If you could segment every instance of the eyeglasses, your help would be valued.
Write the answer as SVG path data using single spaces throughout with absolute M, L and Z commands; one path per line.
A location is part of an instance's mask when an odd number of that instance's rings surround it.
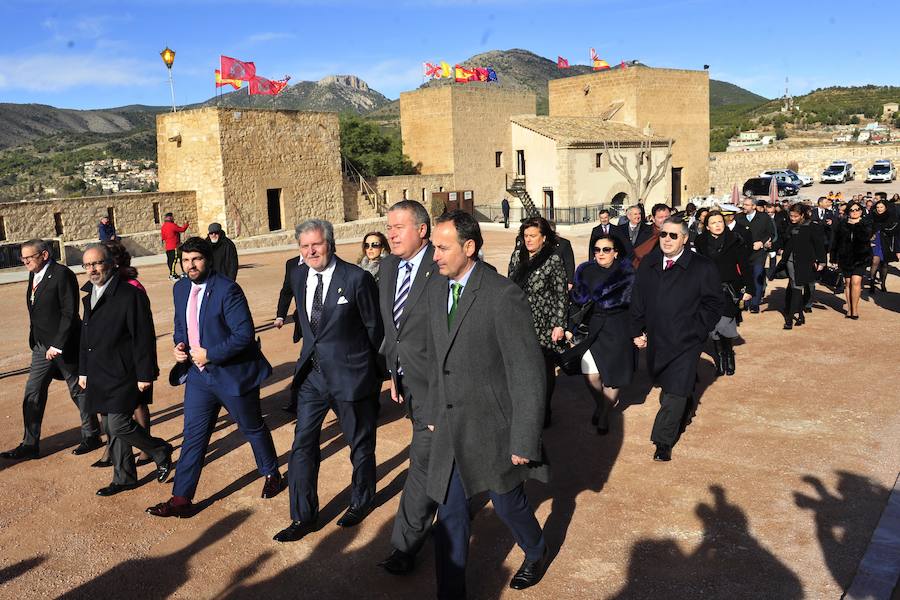
M 604 246 L 606 247 L 594 247 L 594 254 L 599 253 L 608 254 L 614 251 L 614 247 L 608 246 Z
M 27 256 L 22 256 L 20 259 L 22 263 L 27 263 L 42 255 L 44 253 L 40 252 L 35 254 Z
M 95 261 L 88 263 L 83 263 L 82 266 L 85 271 L 94 270 L 99 269 L 100 266 L 105 264 L 105 261 Z
M 367 249 L 372 248 L 377 249 L 382 247 L 382 243 L 380 242 L 374 242 L 370 243 L 364 243 L 363 245 L 365 249 Z
M 862 210 L 862 208 L 858 207 L 854 207 L 849 209 L 849 212 L 861 212 Z
M 667 237 L 673 240 L 678 240 L 681 235 L 680 233 L 674 232 L 666 232 L 662 231 L 664 232 L 660 232 L 660 238 L 662 239 Z

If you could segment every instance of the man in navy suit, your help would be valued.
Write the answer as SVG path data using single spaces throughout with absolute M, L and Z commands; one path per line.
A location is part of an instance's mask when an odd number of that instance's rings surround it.
M 351 527 L 361 522 L 372 508 L 375 489 L 375 435 L 379 392 L 382 381 L 376 355 L 383 339 L 383 327 L 379 313 L 378 294 L 374 278 L 364 270 L 334 256 L 335 247 L 333 227 L 328 221 L 312 219 L 297 226 L 300 251 L 305 263 L 292 273 L 292 284 L 304 341 L 295 374 L 297 390 L 297 420 L 288 473 L 290 500 L 291 524 L 273 537 L 278 542 L 297 541 L 310 531 L 318 515 L 317 477 L 321 458 L 319 444 L 321 427 L 328 409 L 334 410 L 349 446 L 353 468 L 351 502 L 346 512 L 337 522 L 338 526 Z
M 210 243 L 200 237 L 191 237 L 181 247 L 181 263 L 187 278 L 177 282 L 173 289 L 175 309 L 174 324 L 174 356 L 177 362 L 173 377 L 186 383 L 184 399 L 184 439 L 177 467 L 172 499 L 147 509 L 151 515 L 165 517 L 183 517 L 192 515 L 192 502 L 198 483 L 207 449 L 220 409 L 223 405 L 250 443 L 259 471 L 265 477 L 262 498 L 272 498 L 283 487 L 273 440 L 261 413 L 259 398 L 261 384 L 272 372 L 271 366 L 260 351 L 248 303 L 239 285 L 212 270 L 212 248 Z

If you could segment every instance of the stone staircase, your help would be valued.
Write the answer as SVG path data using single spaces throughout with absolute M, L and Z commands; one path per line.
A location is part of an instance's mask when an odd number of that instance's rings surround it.
M 526 189 L 524 176 L 515 176 L 511 181 L 507 177 L 506 184 L 506 191 L 516 196 L 519 200 L 524 208 L 528 218 L 541 216 L 539 211 L 538 211 Z

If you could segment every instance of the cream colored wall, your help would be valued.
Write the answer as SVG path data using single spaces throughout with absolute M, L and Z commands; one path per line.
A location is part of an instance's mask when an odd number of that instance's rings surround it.
M 413 164 L 419 165 L 421 174 L 438 174 L 454 172 L 454 157 L 452 144 L 453 134 L 451 101 L 452 85 L 415 89 L 415 91 L 400 93 L 401 134 L 403 153 L 409 157 Z
M 516 124 L 512 122 L 511 129 L 512 170 L 515 171 L 515 156 L 517 150 L 524 150 L 526 166 L 526 188 L 534 203 L 539 208 L 543 206 L 543 187 L 549 187 L 554 190 L 554 206 L 562 206 L 560 199 L 560 192 L 557 151 L 556 141 Z M 506 194 L 512 206 L 521 206 L 518 198 L 511 194 Z M 483 204 L 498 205 L 497 201 L 483 202 Z

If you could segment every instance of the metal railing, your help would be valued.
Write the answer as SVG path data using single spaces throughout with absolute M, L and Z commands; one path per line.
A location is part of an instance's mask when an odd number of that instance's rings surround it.
M 617 205 L 598 204 L 589 206 L 571 207 L 557 207 L 551 208 L 535 207 L 538 213 L 546 219 L 561 225 L 574 225 L 588 222 L 597 221 L 600 210 L 605 209 L 610 210 L 610 215 L 613 220 L 624 213 L 624 207 Z M 475 217 L 482 222 L 503 222 L 502 208 L 498 205 L 476 205 L 475 210 Z M 524 207 L 510 207 L 510 223 L 516 224 L 528 217 L 527 211 Z
M 18 267 L 22 267 L 21 254 L 22 243 L 4 243 L 0 245 L 0 269 Z M 59 261 L 61 254 L 61 246 L 59 240 L 53 239 L 45 240 L 50 244 L 51 250 L 51 255 L 53 259 Z

